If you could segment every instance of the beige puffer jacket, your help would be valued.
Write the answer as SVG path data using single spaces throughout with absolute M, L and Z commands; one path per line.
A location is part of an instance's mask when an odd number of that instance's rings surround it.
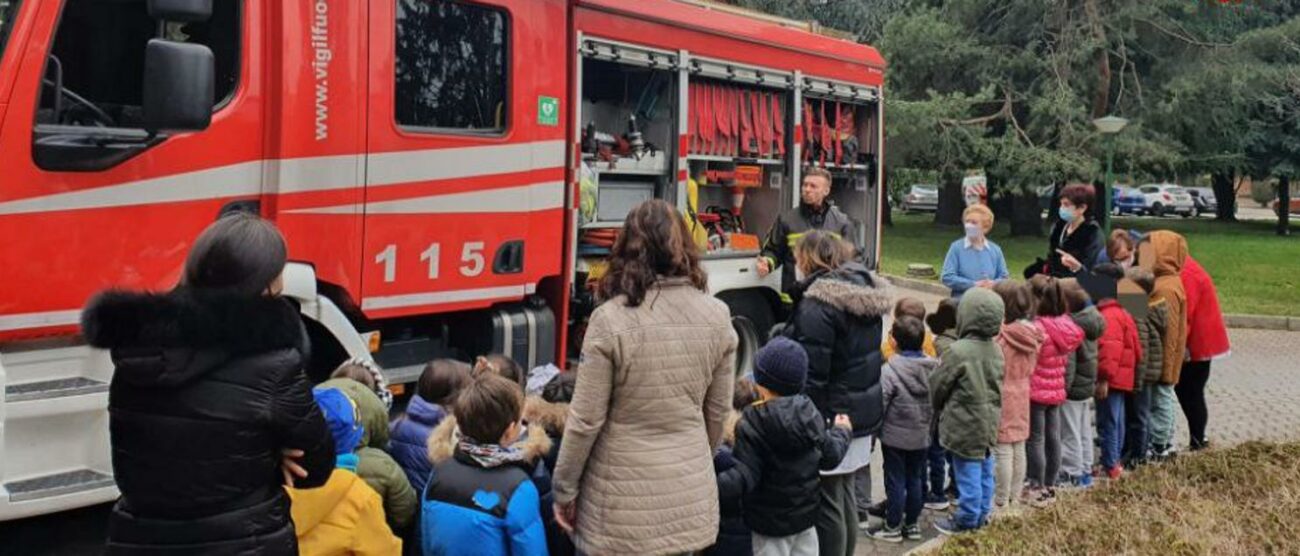
M 630 554 L 646 555 L 683 553 L 702 549 L 715 543 L 719 524 L 719 506 L 712 456 L 721 439 L 732 399 L 734 361 L 737 343 L 726 305 L 680 279 L 664 279 L 650 291 L 641 307 L 627 307 L 620 296 L 602 305 L 592 314 L 584 343 L 577 379 L 553 480 L 556 503 L 577 502 L 574 541 L 580 552 L 595 555 Z

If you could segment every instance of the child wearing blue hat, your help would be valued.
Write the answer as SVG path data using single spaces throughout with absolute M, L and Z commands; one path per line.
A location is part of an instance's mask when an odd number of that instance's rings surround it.
M 336 466 L 325 485 L 314 489 L 287 488 L 291 501 L 291 512 L 301 555 L 349 554 L 366 555 L 401 554 L 402 542 L 392 532 L 386 522 L 382 498 L 355 473 L 359 457 L 350 448 L 360 442 L 364 432 L 356 405 L 341 391 L 331 388 L 315 388 L 313 395 L 325 418 L 326 423 L 334 439 L 336 454 Z

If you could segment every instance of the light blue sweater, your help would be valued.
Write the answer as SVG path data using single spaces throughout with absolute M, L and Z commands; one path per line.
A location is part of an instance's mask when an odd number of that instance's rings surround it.
M 967 239 L 963 238 L 952 242 L 945 258 L 941 278 L 943 283 L 952 290 L 953 297 L 958 299 L 978 282 L 984 280 L 1000 281 L 1009 278 L 1009 273 L 1003 253 L 998 245 L 987 239 L 983 250 L 965 246 Z

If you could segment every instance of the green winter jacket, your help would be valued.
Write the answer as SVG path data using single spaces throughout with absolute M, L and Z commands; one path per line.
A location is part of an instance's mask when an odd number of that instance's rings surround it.
M 389 442 L 388 413 L 382 401 L 371 389 L 353 379 L 339 378 L 320 383 L 319 388 L 338 388 L 356 404 L 364 430 L 360 445 L 355 449 L 359 462 L 355 473 L 381 496 L 387 521 L 392 528 L 399 531 L 407 527 L 414 517 L 418 502 L 418 498 L 405 473 L 386 450 Z
M 1004 316 L 1004 304 L 998 295 L 987 289 L 975 288 L 964 294 L 958 309 L 958 331 L 960 339 L 951 345 L 938 368 L 930 378 L 931 397 L 934 413 L 938 415 L 940 444 L 955 455 L 965 459 L 984 459 L 996 445 L 1001 415 L 1001 387 L 1004 369 L 1003 353 L 994 338 L 999 334 Z
M 1105 320 L 1093 304 L 1071 315 L 1072 320 L 1082 329 L 1085 335 L 1085 340 L 1067 361 L 1066 379 L 1067 399 L 1071 401 L 1084 401 L 1094 397 L 1097 377 L 1098 357 L 1098 339 L 1103 335 L 1105 328 Z
M 1146 319 L 1136 321 L 1139 335 L 1139 340 L 1142 346 L 1142 357 L 1138 365 L 1135 377 L 1135 384 L 1139 387 L 1158 383 L 1163 371 L 1163 339 L 1168 311 L 1167 303 L 1162 298 L 1149 303 Z
M 935 334 L 934 339 L 934 344 L 936 349 L 937 357 L 942 358 L 947 352 L 951 345 L 958 340 L 956 329 L 949 329 Z

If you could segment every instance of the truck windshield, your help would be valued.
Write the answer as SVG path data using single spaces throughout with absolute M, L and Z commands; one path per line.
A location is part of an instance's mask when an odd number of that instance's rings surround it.
M 4 53 L 10 31 L 13 25 L 12 21 L 17 13 L 21 0 L 0 0 L 0 58 L 2 58 Z

